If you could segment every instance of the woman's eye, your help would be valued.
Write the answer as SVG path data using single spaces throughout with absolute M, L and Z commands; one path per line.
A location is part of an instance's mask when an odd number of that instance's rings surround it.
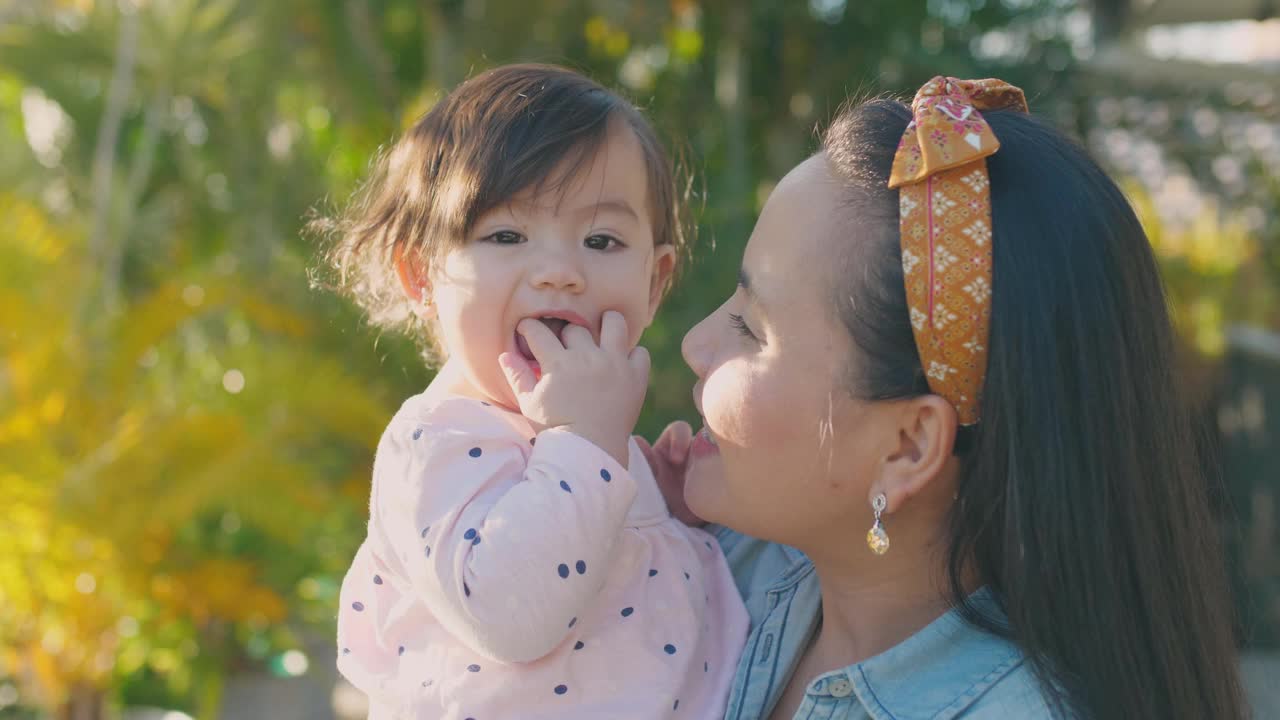
M 611 249 L 614 245 L 621 246 L 621 242 L 617 238 L 607 235 L 591 235 L 584 242 L 585 246 L 590 249 L 603 251 Z
M 730 323 L 740 334 L 753 340 L 759 340 L 752 330 L 748 326 L 742 316 L 737 314 L 729 313 L 729 317 Z
M 524 242 L 525 238 L 520 234 L 513 231 L 505 230 L 501 230 L 485 236 L 482 240 L 499 244 L 512 245 Z

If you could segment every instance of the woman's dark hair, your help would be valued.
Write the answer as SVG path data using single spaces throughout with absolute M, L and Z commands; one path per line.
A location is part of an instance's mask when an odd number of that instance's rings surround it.
M 1174 336 L 1156 263 L 1140 223 L 1118 188 L 1080 146 L 1035 117 L 1005 110 L 984 113 L 1002 147 L 988 160 L 993 211 L 993 292 L 987 375 L 971 448 L 960 454 L 959 486 L 948 529 L 948 579 L 954 602 L 974 625 L 1011 638 L 1024 652 L 1057 714 L 1098 719 L 1231 719 L 1245 717 L 1223 558 L 1188 410 L 1178 397 Z M 900 102 L 880 99 L 843 109 L 824 136 L 823 149 L 834 173 L 845 183 L 849 223 L 857 238 L 844 272 L 832 281 L 837 312 L 858 350 L 847 380 L 853 395 L 868 399 L 906 398 L 928 392 L 908 318 L 898 231 L 898 191 L 886 188 L 893 156 L 911 114 Z M 1007 614 L 1007 623 L 984 615 L 965 601 L 962 578 L 974 572 L 992 590 Z
M 353 298 L 375 326 L 418 333 L 429 347 L 435 343 L 428 330 L 415 323 L 410 301 L 402 289 L 396 269 L 397 258 L 411 259 L 421 270 L 463 241 L 478 217 L 528 188 L 537 193 L 561 191 L 593 159 L 615 123 L 630 130 L 638 140 L 647 169 L 647 195 L 655 245 L 673 245 L 678 260 L 687 253 L 683 196 L 677 186 L 675 170 L 655 131 L 643 114 L 626 100 L 579 73 L 551 65 L 521 64 L 494 68 L 462 83 L 415 123 L 373 166 L 370 176 L 336 217 L 318 217 L 309 224 L 309 232 L 328 240 L 326 259 L 336 277 L 323 283 Z

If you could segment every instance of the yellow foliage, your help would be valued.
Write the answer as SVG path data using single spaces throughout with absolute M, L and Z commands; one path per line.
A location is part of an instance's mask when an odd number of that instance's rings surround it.
M 430 111 L 443 96 L 445 89 L 437 88 L 425 88 L 409 100 L 405 105 L 400 117 L 400 131 L 406 131 L 410 128 L 423 116 Z
M 6 475 L 0 488 L 0 500 L 9 512 L 0 532 L 0 545 L 10 549 L 0 555 L 0 645 L 7 647 L 0 670 L 27 680 L 36 694 L 51 703 L 59 702 L 77 681 L 102 686 L 111 675 L 118 638 L 115 629 L 118 618 L 129 611 L 131 603 L 122 592 L 120 558 L 114 545 L 89 529 L 51 514 L 53 490 L 46 484 L 14 475 Z
M 283 621 L 288 613 L 284 600 L 273 591 L 255 583 L 256 568 L 246 562 L 222 558 L 214 558 L 202 562 L 192 570 L 178 575 L 174 581 L 183 587 L 192 617 L 207 619 L 211 617 L 240 622 L 259 616 L 273 623 Z
M 1182 228 L 1169 227 L 1160 217 L 1150 197 L 1137 184 L 1131 183 L 1125 188 L 1162 267 L 1163 277 L 1172 302 L 1173 316 L 1181 331 L 1201 353 L 1218 356 L 1225 348 L 1225 330 L 1230 314 L 1227 305 L 1249 291 L 1240 280 L 1260 251 L 1258 239 L 1251 234 L 1245 224 L 1235 218 L 1222 216 L 1216 204 L 1210 201 L 1189 226 Z
M 92 335 L 77 325 L 81 264 L 67 261 L 81 252 L 78 228 L 58 226 L 34 206 L 0 193 L 0 240 L 0 261 L 0 449 L 0 506 L 6 509 L 0 529 L 0 672 L 24 682 L 24 696 L 54 707 L 76 686 L 105 687 L 116 670 L 127 672 L 144 664 L 175 679 L 189 677 L 201 634 L 244 624 L 283 623 L 292 614 L 287 596 L 265 583 L 253 559 L 177 539 L 204 518 L 232 511 L 250 527 L 303 557 L 311 552 L 333 507 L 353 504 L 337 483 L 318 482 L 307 449 L 337 444 L 371 451 L 372 433 L 391 413 L 333 360 L 313 356 L 304 342 L 313 329 L 306 317 L 258 293 L 219 278 L 175 279 L 130 299 L 120 317 L 96 318 Z M 191 338 L 229 314 L 248 320 L 256 335 L 284 340 L 270 350 L 251 344 L 201 353 Z M 221 366 L 230 361 L 246 380 L 235 392 L 223 388 Z M 210 362 L 216 373 L 210 383 L 203 372 Z
M 626 30 L 616 27 L 605 18 L 600 16 L 595 16 L 588 20 L 584 27 L 583 33 L 590 45 L 612 58 L 618 58 L 624 55 L 630 47 L 630 38 Z

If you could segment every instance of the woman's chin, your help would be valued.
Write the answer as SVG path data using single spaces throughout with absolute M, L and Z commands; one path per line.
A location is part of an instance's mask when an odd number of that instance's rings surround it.
M 709 522 L 719 523 L 722 509 L 719 499 L 724 494 L 724 472 L 722 460 L 718 454 L 691 457 L 685 478 L 684 493 L 685 501 L 690 510 L 699 517 Z

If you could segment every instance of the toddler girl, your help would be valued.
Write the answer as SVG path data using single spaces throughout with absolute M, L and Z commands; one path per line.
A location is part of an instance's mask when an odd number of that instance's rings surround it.
M 711 718 L 722 714 L 748 620 L 720 550 L 710 535 L 671 518 L 648 465 L 630 437 L 645 394 L 649 359 L 637 343 L 668 286 L 682 243 L 671 167 L 647 121 L 622 99 L 580 75 L 550 66 L 499 67 L 464 83 L 424 116 L 387 155 L 341 225 L 331 256 L 347 287 L 378 324 L 418 323 L 445 361 L 427 390 L 407 400 L 382 435 L 374 465 L 368 532 L 341 586 L 337 664 L 343 675 L 369 696 L 371 718 Z

